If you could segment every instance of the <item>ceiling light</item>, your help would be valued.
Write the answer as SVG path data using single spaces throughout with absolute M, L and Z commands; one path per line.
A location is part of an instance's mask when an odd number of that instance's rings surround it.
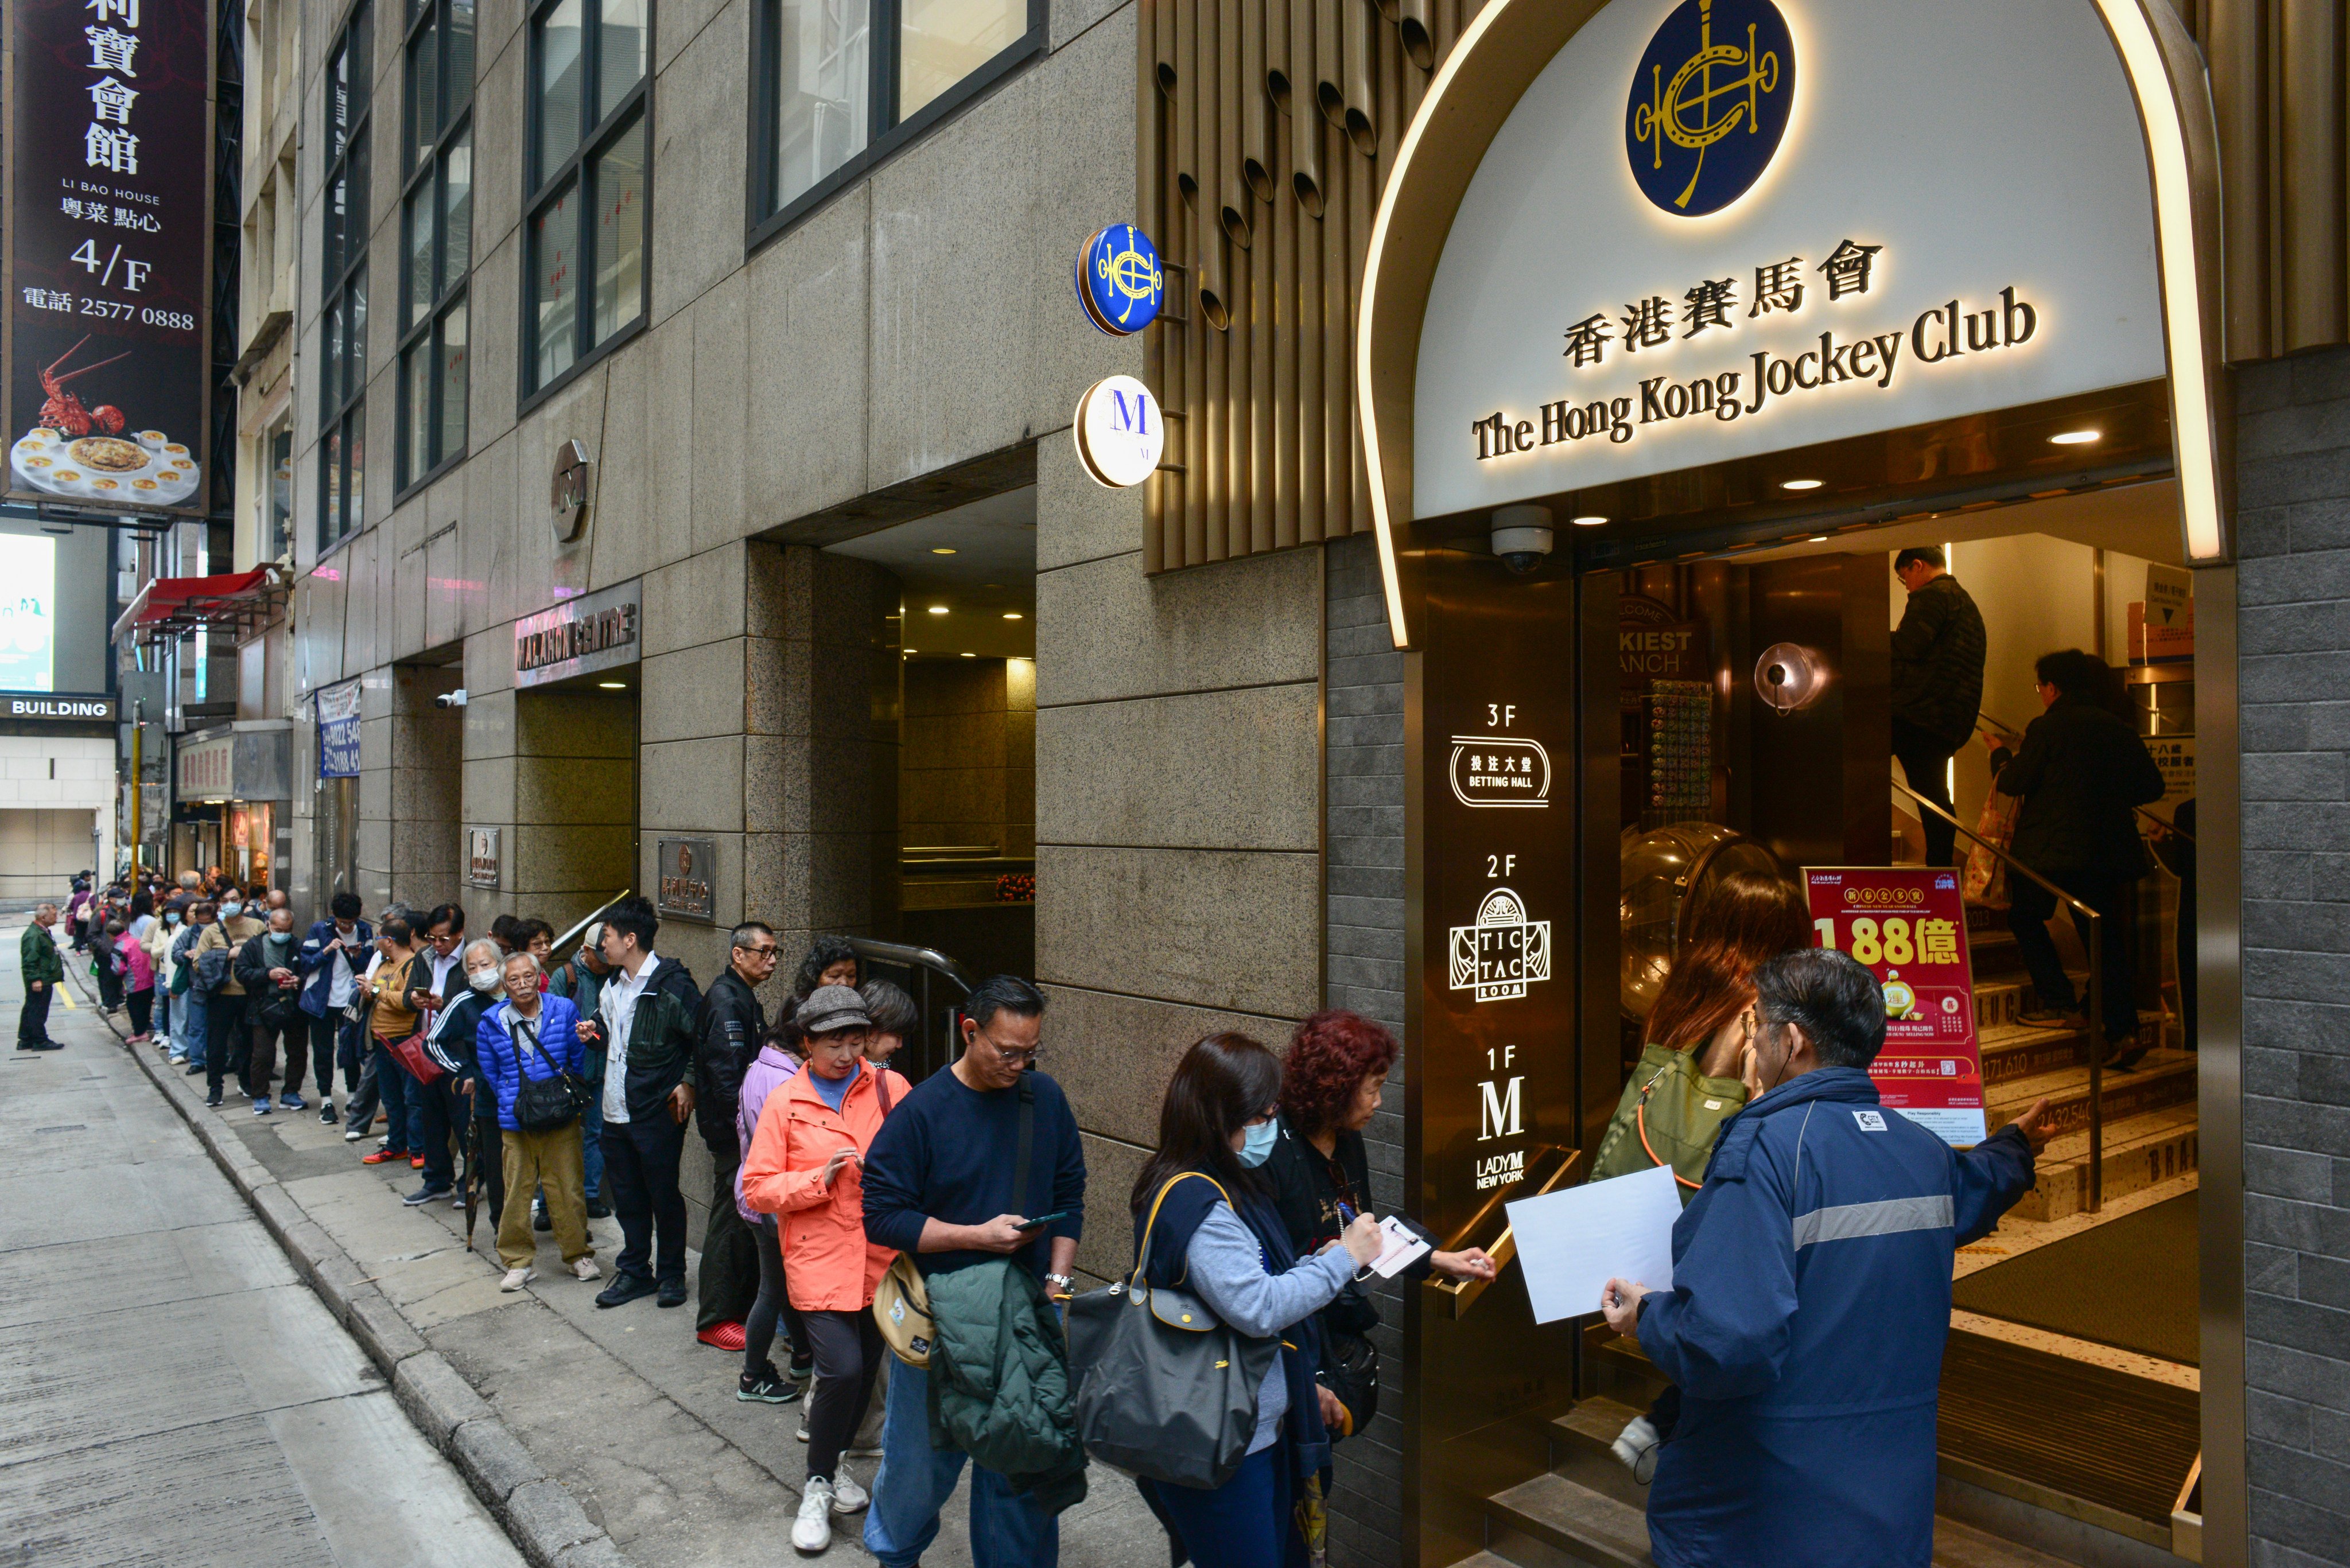
M 960 654 L 960 658 L 972 659 L 977 657 L 974 653 L 967 651 Z
M 949 613 L 949 607 L 942 605 L 934 605 L 928 607 L 928 613 L 936 616 L 942 616 Z
M 957 553 L 956 549 L 952 547 L 939 546 L 931 548 L 931 553 L 939 556 L 951 556 Z
M 626 683 L 622 681 L 607 681 L 598 683 L 599 689 L 609 690 L 626 690 Z
M 1815 479 L 1794 479 L 1782 483 L 1781 488 L 1792 492 L 1805 492 L 1820 488 L 1824 483 Z
M 910 657 L 918 652 L 919 650 L 908 648 L 901 650 L 904 655 Z
M 1019 620 L 1024 618 L 1022 613 L 1014 611 L 1013 612 L 1004 612 L 1002 618 L 1007 620 Z
M 1597 515 L 1585 515 L 1572 518 L 1573 525 L 1586 527 L 1604 524 L 1608 521 L 1607 517 Z
M 1826 542 L 1829 536 L 1825 535 L 1811 536 L 1809 542 L 1818 543 L 1819 542 Z
M 2083 429 L 2056 433 L 2049 438 L 2051 444 L 2064 446 L 2092 443 L 2099 440 L 2102 432 L 2095 429 Z

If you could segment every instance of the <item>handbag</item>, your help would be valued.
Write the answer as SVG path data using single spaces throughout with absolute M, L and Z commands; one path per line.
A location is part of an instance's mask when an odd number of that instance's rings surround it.
M 444 1075 L 443 1070 L 423 1047 L 421 1033 L 417 1033 L 397 1041 L 383 1041 L 384 1047 L 411 1076 L 420 1083 L 429 1086 Z
M 1181 1179 L 1214 1180 L 1198 1171 L 1170 1177 L 1154 1199 L 1130 1277 L 1075 1298 L 1067 1308 L 1070 1367 L 1078 1386 L 1076 1401 L 1078 1437 L 1088 1455 L 1154 1481 L 1199 1489 L 1220 1488 L 1238 1470 L 1255 1432 L 1259 1390 L 1281 1350 L 1279 1338 L 1249 1339 L 1222 1322 L 1197 1296 L 1175 1287 L 1150 1284 L 1146 1272 L 1151 1231 L 1169 1191 Z
M 555 1069 L 551 1076 L 535 1078 L 523 1072 L 517 1056 L 518 1085 L 513 1108 L 517 1126 L 525 1132 L 542 1133 L 558 1130 L 584 1116 L 590 1092 L 583 1080 L 555 1064 L 537 1044 L 535 1025 L 519 1019 L 515 1021 L 515 1037 Z
M 2011 846 L 2022 797 L 2003 794 L 1994 787 L 1988 792 L 1976 826 L 1976 834 L 1981 841 L 1970 845 L 1963 880 L 1964 902 L 2003 909 L 2010 905 L 2005 867 L 1989 845 L 2003 851 Z
M 1677 1184 L 1690 1193 L 1700 1188 L 1722 1125 L 1744 1106 L 1748 1092 L 1742 1081 L 1705 1077 L 1699 1073 L 1694 1054 L 1651 1043 L 1645 1047 L 1594 1159 L 1590 1180 L 1596 1181 L 1668 1164 L 1674 1168 Z

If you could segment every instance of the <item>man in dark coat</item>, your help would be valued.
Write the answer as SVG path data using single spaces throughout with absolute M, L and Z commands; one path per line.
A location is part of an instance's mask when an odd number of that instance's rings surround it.
M 754 989 L 773 975 L 778 961 L 777 939 L 764 922 L 746 921 L 732 932 L 729 968 L 715 979 L 704 995 L 696 1025 L 695 1114 L 701 1134 L 712 1155 L 714 1179 L 699 1272 L 697 1337 L 723 1350 L 738 1352 L 743 1348 L 743 1324 L 758 1293 L 759 1268 L 755 1238 L 741 1216 L 735 1201 L 735 1175 L 743 1158 L 735 1122 L 744 1072 L 760 1049 L 766 1020 Z
M 1891 639 L 1892 753 L 1901 764 L 1910 788 L 1949 812 L 1953 807 L 1948 785 L 1948 763 L 1971 734 L 1981 702 L 1987 641 L 1981 616 L 1970 597 L 1947 571 L 1943 553 L 1938 546 L 1902 549 L 1895 557 L 1895 572 L 1909 593 L 1902 619 Z M 1932 811 L 1922 811 L 1927 865 L 1943 868 L 1952 865 L 1956 826 Z
M 2148 867 L 2132 808 L 2160 799 L 2165 786 L 2159 770 L 2131 725 L 2109 706 L 2112 670 L 2094 656 L 2070 649 L 2043 656 L 2035 664 L 2037 691 L 2047 711 L 2026 728 L 2020 750 L 1988 736 L 1997 790 L 2023 798 L 2010 847 L 2014 857 L 2097 912 L 2101 929 L 2104 1023 L 2115 1068 L 2133 1068 L 2146 1053 L 2136 1040 L 2135 915 L 2137 880 Z M 2075 990 L 2046 928 L 2057 899 L 2027 877 L 2010 876 L 2010 922 L 2034 984 L 2037 1003 L 2021 1015 L 2026 1023 L 2062 1023 L 2078 1005 Z M 2075 909 L 2072 916 L 2085 945 L 2090 941 L 2089 921 Z
M 1660 1454 L 1647 1508 L 1652 1554 L 1660 1568 L 1929 1567 L 1934 1546 L 1939 1375 L 1950 1324 L 1954 1251 L 1985 1235 L 2033 1184 L 2034 1158 L 2047 1139 L 2045 1099 L 1971 1149 L 1957 1149 L 1881 1102 L 1866 1070 L 1884 1044 L 1887 1008 L 1878 981 L 1847 955 L 1814 948 L 1772 958 L 1752 975 L 1759 1021 L 1741 1070 L 1752 1097 L 1723 1127 L 1701 1189 L 1673 1227 L 1670 1288 L 1611 1279 L 1600 1303 L 1611 1329 L 1632 1338 L 1682 1393 L 1682 1415 Z
M 44 1050 L 63 1048 L 48 1035 L 47 1023 L 51 1001 L 66 972 L 50 929 L 59 919 L 56 904 L 41 903 L 20 940 L 20 975 L 26 991 L 20 1014 L 17 1050 Z

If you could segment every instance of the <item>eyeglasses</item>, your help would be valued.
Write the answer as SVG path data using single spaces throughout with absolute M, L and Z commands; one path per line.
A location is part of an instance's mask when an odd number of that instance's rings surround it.
M 1005 1064 L 1024 1068 L 1033 1064 L 1041 1054 L 1041 1046 L 1026 1050 L 1021 1050 L 1005 1046 L 994 1040 L 983 1030 L 976 1033 L 973 1038 L 985 1041 Z
M 766 958 L 775 956 L 778 950 L 776 945 L 771 944 L 746 947 L 737 950 L 755 958 Z

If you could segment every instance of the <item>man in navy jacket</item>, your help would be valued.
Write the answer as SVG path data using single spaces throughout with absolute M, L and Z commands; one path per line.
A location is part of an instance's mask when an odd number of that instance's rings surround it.
M 1932 1554 L 1939 1375 L 1950 1320 L 1954 1249 L 1983 1236 L 2033 1182 L 2033 1157 L 2045 1144 L 2046 1100 L 1973 1149 L 1955 1150 L 1896 1111 L 1884 1110 L 1866 1070 L 1884 1043 L 1887 1012 L 1882 991 L 1867 971 L 1841 953 L 1812 949 L 1777 957 L 1754 973 L 1759 1021 L 1746 1055 L 1750 1103 L 1723 1127 L 1702 1189 L 1674 1227 L 1671 1289 L 1611 1280 L 1603 1304 L 1611 1327 L 1630 1336 L 1682 1392 L 1681 1415 L 1661 1454 L 1647 1509 L 1654 1558 L 1661 1568 L 1836 1563 L 1846 1568 L 1927 1568 Z
M 358 992 L 375 936 L 370 925 L 359 918 L 363 906 L 358 895 L 347 891 L 336 894 L 329 904 L 331 919 L 313 923 L 296 951 L 296 968 L 303 981 L 297 1003 L 307 1021 L 311 1056 L 320 1096 L 320 1120 L 329 1126 L 337 1119 L 330 1093 L 344 1008 Z M 357 1091 L 357 1070 L 346 1069 L 346 1094 Z

